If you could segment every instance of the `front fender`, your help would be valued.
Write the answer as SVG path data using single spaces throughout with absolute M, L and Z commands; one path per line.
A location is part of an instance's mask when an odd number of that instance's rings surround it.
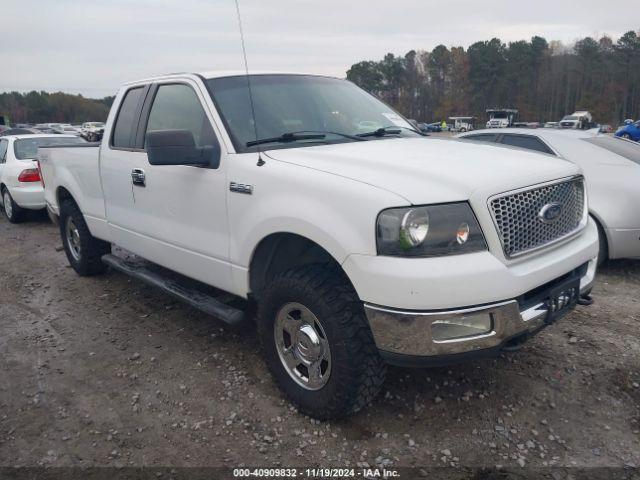
M 256 168 L 254 158 L 245 163 L 238 157 L 234 162 L 234 171 L 230 171 L 231 180 L 253 185 L 253 193 L 249 195 L 235 192 L 228 192 L 228 207 L 231 238 L 230 247 L 230 257 L 232 265 L 246 273 L 256 248 L 265 237 L 275 233 L 291 233 L 307 238 L 322 247 L 341 265 L 353 253 L 376 255 L 375 225 L 378 213 L 385 208 L 408 205 L 405 200 L 393 193 L 358 181 L 316 170 L 271 159 L 262 167 Z

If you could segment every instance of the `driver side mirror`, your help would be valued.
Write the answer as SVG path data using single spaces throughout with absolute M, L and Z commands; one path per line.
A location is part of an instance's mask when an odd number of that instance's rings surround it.
M 152 165 L 174 165 L 197 166 L 218 168 L 220 161 L 220 149 L 219 144 L 203 146 L 196 146 L 194 137 L 192 132 L 187 130 L 157 130 L 146 133 L 146 149 L 149 163 Z

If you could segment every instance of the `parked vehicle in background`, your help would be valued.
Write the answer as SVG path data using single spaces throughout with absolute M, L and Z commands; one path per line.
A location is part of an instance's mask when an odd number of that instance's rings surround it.
M 599 132 L 602 133 L 611 133 L 613 132 L 613 128 L 612 126 L 607 124 L 602 124 L 604 125 L 599 125 Z
M 592 118 L 591 114 L 587 111 L 577 111 L 570 115 L 566 115 L 560 122 L 560 128 L 571 129 L 587 129 L 591 128 L 592 122 Z
M 4 132 L 5 131 L 10 129 L 12 127 L 5 125 L 0 125 L 0 133 Z
M 448 118 L 454 122 L 448 125 L 449 131 L 462 132 L 473 131 L 473 121 L 474 117 L 468 116 L 463 116 L 461 117 L 450 117 Z
M 420 131 L 424 133 L 435 132 L 441 132 L 442 130 L 441 124 L 438 122 L 434 123 L 418 123 L 418 127 Z
M 102 122 L 85 122 L 82 126 L 81 132 L 83 137 L 87 139 L 87 141 L 93 142 L 101 140 L 104 130 L 105 124 Z
M 544 123 L 544 128 L 558 128 L 559 126 L 559 122 L 549 121 Z
M 17 135 L 0 137 L 0 201 L 6 216 L 10 222 L 15 223 L 21 222 L 24 218 L 26 210 L 38 210 L 46 207 L 43 188 L 36 161 L 38 148 L 47 145 L 86 143 L 77 137 L 58 135 Z
M 53 129 L 46 124 L 37 124 L 32 128 L 42 133 L 49 134 L 55 133 Z
M 618 130 L 615 134 L 616 137 L 619 137 L 637 142 L 640 142 L 640 120 L 634 123 L 628 124 L 624 127 Z
M 640 209 L 632 207 L 640 204 L 640 146 L 632 142 L 607 135 L 585 131 L 548 130 L 542 129 L 533 131 L 510 129 L 496 133 L 486 129 L 469 134 L 458 136 L 463 139 L 502 144 L 552 155 L 560 159 L 570 161 L 581 167 L 586 180 L 589 197 L 589 211 L 598 223 L 600 239 L 599 263 L 608 258 L 640 258 Z
M 506 128 L 513 125 L 517 118 L 518 114 L 518 109 L 513 109 L 493 108 L 491 109 L 487 109 L 486 112 L 489 118 L 486 124 L 486 128 Z
M 365 406 L 383 385 L 386 363 L 421 365 L 462 360 L 471 356 L 495 354 L 506 346 L 515 346 L 571 310 L 593 285 L 597 252 L 597 228 L 587 213 L 584 181 L 577 166 L 528 152 L 423 137 L 401 115 L 350 82 L 324 76 L 268 74 L 246 76 L 205 73 L 168 75 L 126 84 L 116 95 L 101 145 L 42 148 L 39 156 L 47 203 L 53 217 L 59 217 L 61 238 L 71 266 L 81 275 L 101 274 L 107 265 L 158 287 L 234 325 L 256 306 L 258 330 L 268 367 L 281 388 L 304 413 L 323 419 L 349 414 Z M 362 133 L 362 120 L 382 127 Z M 136 255 L 111 253 L 112 243 Z M 184 283 L 166 269 L 193 279 Z M 218 297 L 210 286 L 229 293 Z M 542 203 L 531 209 L 531 197 Z M 246 86 L 253 88 L 250 103 Z
M 21 128 L 15 127 L 17 128 L 10 128 L 2 132 L 0 132 L 0 136 L 17 135 L 42 134 L 43 132 L 34 128 L 25 128 L 19 127 Z
M 60 134 L 75 135 L 80 136 L 81 132 L 70 124 L 62 124 L 58 126 L 53 128 L 53 132 Z

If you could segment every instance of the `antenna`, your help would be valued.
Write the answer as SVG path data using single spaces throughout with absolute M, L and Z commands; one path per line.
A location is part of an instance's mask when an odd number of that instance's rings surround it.
M 242 22 L 239 4 L 239 0 L 235 0 L 238 24 L 240 33 L 243 56 L 246 77 L 250 103 L 255 137 L 256 142 L 258 139 L 257 120 L 255 110 L 248 65 L 245 43 Z M 261 156 L 260 146 L 257 144 L 258 161 L 256 166 L 263 166 L 265 163 Z

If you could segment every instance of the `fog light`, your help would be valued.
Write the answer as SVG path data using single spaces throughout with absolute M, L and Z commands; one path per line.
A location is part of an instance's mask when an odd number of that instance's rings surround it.
M 456 316 L 448 319 L 437 320 L 432 323 L 432 337 L 435 342 L 439 342 L 483 335 L 488 334 L 493 330 L 493 323 L 491 314 L 487 313 L 480 313 L 478 314 L 473 314 Z

